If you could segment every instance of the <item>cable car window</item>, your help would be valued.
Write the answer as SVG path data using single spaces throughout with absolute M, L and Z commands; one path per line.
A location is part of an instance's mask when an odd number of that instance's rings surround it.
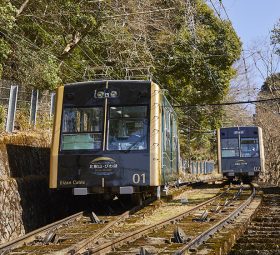
M 147 129 L 148 125 L 147 112 L 147 106 L 128 106 L 126 107 L 110 107 L 109 131 L 108 134 L 108 141 L 107 150 L 143 150 L 147 149 Z
M 259 157 L 259 151 L 258 138 L 241 138 L 240 144 L 241 150 L 241 157 Z
M 173 154 L 176 149 L 176 144 L 175 142 L 176 138 L 176 134 L 175 125 L 176 127 L 175 121 L 173 116 L 172 115 L 171 121 L 171 125 L 172 135 L 171 140 L 172 152 Z
M 163 150 L 166 151 L 166 115 L 164 109 L 162 109 L 162 136 Z
M 221 148 L 222 156 L 223 158 L 232 157 L 239 157 L 239 150 L 238 139 L 236 138 L 231 138 L 227 139 L 221 139 Z
M 170 133 L 171 134 L 170 124 L 171 118 L 170 113 L 167 109 L 166 111 L 166 120 L 165 118 L 166 124 L 166 134 L 165 132 L 166 138 L 165 136 L 166 144 L 166 151 L 169 153 L 171 150 Z
M 134 106 L 132 107 L 110 107 L 110 117 L 111 119 L 116 118 L 146 118 L 147 112 L 147 107 L 145 106 L 140 106 L 134 107 Z
M 61 150 L 94 150 L 101 149 L 102 138 L 103 118 L 103 109 L 100 107 L 95 107 L 93 108 L 65 108 L 63 112 L 62 127 L 62 137 Z

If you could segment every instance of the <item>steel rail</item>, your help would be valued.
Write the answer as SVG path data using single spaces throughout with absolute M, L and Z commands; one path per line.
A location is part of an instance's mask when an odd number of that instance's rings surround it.
M 63 219 L 43 227 L 29 233 L 23 236 L 0 246 L 0 255 L 7 254 L 13 250 L 29 243 L 35 240 L 38 235 L 44 235 L 48 233 L 57 230 L 61 226 L 68 223 L 72 222 L 85 213 L 85 210 Z M 96 238 L 103 234 L 114 225 L 119 222 L 127 218 L 132 214 L 139 210 L 146 205 L 154 200 L 154 198 L 150 198 L 144 201 L 143 205 L 139 205 L 134 207 L 130 210 L 126 211 L 120 215 L 114 220 L 113 220 L 108 223 L 103 225 L 94 235 L 68 247 L 58 251 L 53 251 L 48 254 L 75 254 L 89 243 L 93 241 Z
M 126 211 L 114 220 L 105 225 L 102 229 L 99 230 L 94 234 L 90 237 L 81 241 L 81 242 L 75 244 L 62 250 L 54 252 L 49 253 L 55 255 L 68 254 L 75 254 L 77 253 L 87 245 L 92 242 L 103 234 L 113 226 L 117 223 L 127 218 L 131 215 L 131 211 Z
M 75 254 L 81 252 L 81 250 L 85 250 L 87 245 L 88 245 L 103 234 L 113 226 L 119 222 L 126 219 L 127 218 L 134 213 L 155 200 L 153 197 L 148 199 L 143 202 L 143 205 L 140 205 L 136 206 L 130 210 L 125 212 L 118 217 L 114 220 L 109 222 L 106 226 L 96 232 L 95 234 L 88 238 L 81 241 L 80 242 L 73 245 L 62 250 L 55 252 L 50 253 L 54 255 L 69 254 Z
M 200 245 L 219 230 L 229 223 L 228 222 L 232 220 L 236 217 L 243 211 L 245 207 L 249 205 L 254 198 L 255 196 L 256 190 L 255 192 L 255 188 L 252 184 L 252 192 L 248 199 L 229 215 L 225 218 L 220 221 L 210 228 L 208 229 L 192 240 L 180 249 L 175 252 L 174 255 L 181 255 L 186 254 L 186 253 L 189 249 L 194 248 Z
M 109 252 L 116 247 L 121 245 L 125 243 L 131 242 L 154 230 L 156 230 L 162 228 L 168 224 L 171 224 L 182 219 L 198 209 L 214 201 L 219 198 L 225 194 L 226 194 L 229 189 L 226 190 L 226 191 L 200 204 L 184 212 L 170 218 L 162 221 L 158 223 L 153 224 L 149 226 L 143 227 L 140 229 L 124 235 L 109 242 L 100 245 L 96 247 L 90 248 L 86 250 L 78 251 L 81 252 L 79 253 L 84 252 L 84 254 L 103 254 L 107 252 Z
M 4 254 L 10 250 L 17 248 L 23 245 L 36 239 L 36 236 L 40 234 L 42 235 L 54 230 L 63 224 L 66 224 L 73 221 L 78 218 L 78 217 L 83 215 L 84 211 L 77 213 L 68 217 L 50 224 L 38 229 L 31 232 L 27 234 L 1 245 L 0 246 L 0 254 Z
M 13 240 L 7 243 L 0 245 L 0 254 L 7 254 L 13 250 L 29 243 L 37 239 L 38 235 L 42 236 L 48 233 L 55 231 L 64 224 L 67 224 L 74 221 L 86 212 L 82 211 L 63 219 L 33 231 L 23 236 Z M 140 209 L 145 205 L 153 201 L 151 198 L 146 200 L 142 206 L 137 206 L 119 216 L 116 220 L 111 221 L 93 235 L 90 237 L 70 246 L 59 251 L 54 251 L 50 254 L 75 254 L 85 250 L 87 246 L 92 245 L 92 242 L 103 234 L 109 229 L 117 223 L 127 218 L 132 214 Z M 227 193 L 228 190 L 216 196 L 211 199 L 206 201 L 183 213 L 174 217 L 170 218 L 169 222 L 180 220 L 192 212 L 222 196 Z M 157 228 L 156 227 L 157 223 L 147 228 L 146 233 L 152 228 Z M 164 220 L 166 221 L 160 222 L 161 225 L 157 227 L 158 228 L 166 224 L 168 220 Z M 113 242 L 113 247 L 118 242 Z M 142 229 L 140 229 L 145 231 L 146 227 Z M 136 234 L 133 232 L 132 236 Z

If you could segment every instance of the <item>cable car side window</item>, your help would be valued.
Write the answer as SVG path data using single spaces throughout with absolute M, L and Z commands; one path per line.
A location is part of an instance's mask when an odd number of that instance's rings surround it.
M 221 139 L 221 148 L 222 158 L 235 157 L 239 157 L 239 150 L 238 139 L 236 138 L 230 138 L 228 139 Z
M 148 126 L 147 111 L 147 106 L 137 106 L 115 107 L 111 106 L 109 110 L 109 118 L 108 137 L 108 141 L 107 150 L 143 150 L 147 149 L 147 130 Z
M 241 157 L 259 157 L 259 145 L 258 138 L 241 138 L 240 143 Z
M 96 107 L 92 108 L 65 108 L 63 112 L 62 127 L 62 131 L 61 150 L 96 150 L 101 149 L 102 141 L 103 115 L 103 109 L 100 107 Z

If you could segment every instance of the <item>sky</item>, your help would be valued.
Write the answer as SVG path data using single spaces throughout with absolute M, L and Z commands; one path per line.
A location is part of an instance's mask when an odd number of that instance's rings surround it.
M 276 23 L 280 17 L 280 0 L 222 0 L 222 2 L 225 7 L 227 13 L 234 27 L 242 41 L 245 49 L 250 46 L 254 42 L 260 39 L 265 39 L 269 40 L 269 33 L 273 28 Z
M 240 84 L 240 100 L 244 101 L 256 99 L 258 92 L 263 84 L 265 78 L 274 72 L 280 72 L 280 56 L 274 55 L 272 63 L 273 68 L 270 68 L 274 71 L 269 71 L 265 63 L 260 60 L 256 62 L 258 58 L 258 53 L 252 56 L 252 52 L 257 52 L 260 48 L 263 52 L 263 56 L 269 56 L 270 38 L 270 33 L 274 26 L 280 20 L 280 0 L 222 0 L 225 10 L 219 5 L 219 0 L 209 0 L 210 2 L 215 3 L 216 9 L 220 13 L 222 18 L 229 18 L 232 24 L 243 44 L 243 53 L 245 66 L 242 67 L 244 71 L 246 67 L 248 71 L 243 77 L 241 76 L 236 79 L 236 84 Z M 254 106 L 250 104 L 249 108 L 254 111 Z

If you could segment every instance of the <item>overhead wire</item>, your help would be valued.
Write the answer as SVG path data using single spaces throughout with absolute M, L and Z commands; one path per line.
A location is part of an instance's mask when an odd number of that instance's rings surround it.
M 11 36 L 6 33 L 1 31 L 2 34 L 4 35 L 11 41 L 19 47 L 23 48 L 24 49 L 22 44 L 18 41 L 17 40 L 12 38 Z M 37 52 L 31 52 L 32 56 L 38 60 L 42 62 L 44 61 L 35 53 Z M 24 37 L 18 36 L 18 35 L 14 33 L 13 35 L 17 36 L 17 37 L 22 39 L 26 42 L 29 43 L 29 45 L 35 46 L 37 45 L 31 44 L 30 44 L 31 43 L 27 41 Z M 30 68 L 30 66 L 26 64 L 24 64 L 25 66 Z M 74 70 L 77 74 L 76 70 L 75 70 L 71 68 L 71 70 Z M 77 80 L 73 79 L 73 82 L 77 82 L 75 81 Z M 49 66 L 54 69 L 56 68 L 51 66 Z M 47 54 L 46 52 L 43 53 Z M 55 57 L 54 55 L 51 56 Z M 39 47 L 38 49 L 40 49 Z M 71 77 L 71 75 L 69 76 Z M 73 75 L 72 77 L 73 78 Z
M 241 51 L 243 52 L 242 57 L 244 65 L 245 73 L 245 78 L 247 83 L 248 89 L 248 101 L 250 101 L 250 92 L 252 92 L 250 86 L 250 84 L 248 76 L 248 69 L 246 63 L 246 59 L 251 58 L 256 54 L 260 54 L 258 50 L 254 52 L 248 52 L 250 53 L 249 55 L 245 57 L 244 54 L 244 49 Z M 255 66 L 260 73 L 263 79 L 265 80 L 267 76 L 264 76 L 262 72 L 259 67 L 258 67 L 255 59 L 253 57 L 253 59 Z M 219 0 L 220 5 L 223 9 L 226 15 L 228 20 L 230 20 L 229 17 L 229 16 L 222 1 L 223 0 Z M 218 16 L 220 18 L 221 18 L 220 14 L 217 10 L 215 6 L 212 1 L 213 0 L 209 0 L 214 10 Z M 274 96 L 273 94 L 272 92 L 272 96 Z M 278 103 L 277 105 L 279 105 Z
M 209 73 L 210 78 L 211 76 L 211 80 L 212 80 L 214 85 L 216 84 L 215 80 L 215 76 L 214 78 L 213 75 L 206 62 L 205 63 L 205 59 L 203 57 L 205 65 L 208 73 Z M 201 52 L 197 47 L 193 46 L 195 49 L 196 50 L 201 53 L 201 55 L 205 54 Z M 37 45 L 33 44 L 33 46 L 40 48 Z M 122 16 L 127 16 L 125 15 L 118 15 L 119 17 Z M 93 59 L 92 59 L 88 56 L 90 59 L 91 60 L 95 63 Z M 151 13 L 151 11 L 147 12 L 146 13 Z M 218 88 L 220 91 L 222 90 L 218 87 Z M 31 42 L 28 43 L 32 44 Z M 76 74 L 80 75 L 79 73 Z M 144 15 L 144 12 L 142 12 L 143 13 Z M 130 13 L 133 14 L 135 13 Z M 79 47 L 81 48 L 80 45 Z M 75 71 L 74 68 L 73 70 Z M 157 11 L 159 11 L 158 9 Z M 23 39 L 25 39 L 24 37 Z
M 119 17 L 128 15 L 138 13 L 146 14 L 150 14 L 152 12 L 165 11 L 173 9 L 176 9 L 174 8 L 168 8 L 166 9 L 159 9 L 151 11 L 145 12 L 136 12 L 124 14 L 116 15 Z M 213 80 L 215 79 L 211 73 L 211 70 L 210 72 L 208 67 L 205 67 L 208 69 L 209 75 L 210 75 L 212 80 Z
M 125 70 L 133 68 L 135 72 L 136 68 L 140 73 L 141 71 L 141 76 L 145 74 L 144 73 L 142 69 L 146 69 L 147 68 L 142 68 L 144 67 L 143 63 L 141 63 L 141 58 L 139 58 L 138 53 L 136 56 L 138 63 L 136 63 L 135 59 L 131 54 L 131 58 L 129 60 L 133 62 L 135 64 L 133 65 L 126 65 Z M 124 13 L 126 14 L 121 13 L 121 10 L 123 9 L 119 8 L 115 9 L 113 7 L 105 2 L 105 3 L 109 9 L 111 9 L 113 8 L 114 10 L 114 13 L 119 13 L 119 14 L 115 16 L 119 18 L 125 17 L 126 19 L 128 15 L 129 16 L 131 15 L 129 14 L 134 14 L 139 12 Z M 114 36 L 114 41 L 118 41 L 120 39 L 115 35 L 117 34 L 112 34 L 113 38 Z M 145 11 L 141 11 L 138 13 L 147 14 L 151 14 L 152 12 L 153 11 L 143 12 Z M 137 45 L 135 41 L 134 43 L 134 47 L 137 47 Z M 143 65 L 141 66 L 143 67 L 139 67 L 139 63 Z M 157 11 L 160 11 L 162 9 L 157 9 Z M 128 23 L 131 24 L 131 23 L 132 22 Z M 141 22 L 142 24 L 144 23 L 142 22 Z M 146 47 L 145 44 L 144 47 Z M 121 52 L 118 53 L 121 54 Z M 122 21 L 125 22 L 127 21 Z M 137 51 L 136 49 L 135 52 Z M 119 35 L 118 33 L 117 35 Z M 121 62 L 120 60 L 119 62 Z
M 17 45 L 21 46 L 21 44 L 19 42 L 12 38 L 12 36 L 14 36 L 20 39 L 21 39 L 30 46 L 31 46 L 41 51 L 47 55 L 51 55 L 57 60 L 61 61 L 58 57 L 52 54 L 52 52 L 48 52 L 48 51 L 41 47 L 40 47 L 32 42 L 28 40 L 27 39 L 27 38 L 21 35 L 17 34 L 13 31 L 6 29 L 4 30 L 10 33 L 10 35 L 9 35 L 5 32 L 4 31 L 0 31 L 1 33 L 7 37 Z M 80 75 L 75 69 L 64 63 L 65 66 L 70 70 L 74 72 L 79 75 Z M 19 26 L 17 27 L 22 30 Z M 39 59 L 39 57 L 36 58 Z
M 219 13 L 214 4 L 212 1 L 213 0 L 209 0 L 210 3 L 213 8 L 220 19 L 221 20 L 222 20 L 221 17 L 220 13 Z
M 219 87 L 217 81 L 208 65 L 207 61 L 205 60 L 204 53 L 199 50 L 197 46 L 197 42 L 196 27 L 196 23 L 194 17 L 194 8 L 191 3 L 192 2 L 188 1 L 188 7 L 185 8 L 188 8 L 188 17 L 190 13 L 191 15 L 191 24 L 187 24 L 191 29 L 190 31 L 194 41 L 193 45 L 192 43 L 190 44 L 193 49 L 200 54 L 201 58 L 202 56 L 203 63 L 213 85 L 217 90 L 218 94 L 219 94 L 223 97 L 222 89 Z M 190 19 L 190 17 L 187 18 Z
M 87 50 L 93 55 L 102 66 L 102 68 L 110 68 L 110 66 L 107 66 L 106 63 L 105 63 L 99 58 L 97 54 L 94 54 L 94 53 L 86 43 L 84 43 L 82 48 L 79 43 L 78 45 L 77 43 L 77 47 L 86 55 L 89 60 L 93 62 L 93 64 L 97 66 L 98 68 L 98 65 L 92 58 L 85 50 L 83 47 L 87 48 L 85 49 Z M 78 32 L 76 28 L 70 23 L 70 26 L 75 30 L 73 31 Z M 83 38 L 85 41 L 88 35 L 84 35 L 86 36 Z M 120 78 L 122 77 L 118 76 L 116 77 Z
M 178 108 L 193 107 L 213 106 L 217 106 L 232 105 L 244 104 L 259 103 L 271 101 L 276 101 L 280 100 L 280 97 L 276 98 L 271 98 L 265 99 L 253 100 L 243 101 L 227 102 L 221 103 L 203 104 L 193 104 L 177 105 L 173 105 L 174 108 Z
M 219 0 L 219 2 L 225 13 L 228 20 L 230 21 L 230 19 L 225 7 L 222 1 L 223 0 Z
M 149 14 L 155 12 L 166 11 L 169 9 L 159 9 L 151 11 L 143 12 L 127 13 L 123 15 L 118 15 L 115 17 L 120 17 L 130 15 L 139 14 L 137 13 L 141 14 L 139 13 L 143 14 L 147 14 L 147 13 Z M 94 63 L 96 62 L 82 49 L 82 46 L 81 48 L 78 44 L 78 46 L 89 59 Z M 71 24 L 70 22 L 68 23 L 75 29 Z M 106 66 L 103 62 L 102 64 L 106 67 Z M 174 8 L 169 8 L 170 10 Z M 106 2 L 104 3 L 108 5 Z M 60 14 L 62 13 L 58 14 L 58 15 L 62 15 Z M 89 47 L 88 49 L 90 50 Z M 32 16 L 31 14 L 30 16 Z M 46 16 L 45 14 L 44 16 Z M 64 16 L 63 14 L 62 16 Z M 103 41 L 102 43 L 104 43 Z
M 244 65 L 245 77 L 248 88 L 248 100 L 250 100 L 250 88 L 251 90 L 250 86 L 250 82 L 248 76 L 248 69 L 246 63 L 246 61 L 244 57 L 244 52 L 242 52 L 242 57 Z
M 39 46 L 32 42 L 27 40 L 27 38 L 26 38 L 21 35 L 19 35 L 6 29 L 6 31 L 11 33 L 12 35 L 17 36 L 17 37 L 22 39 L 23 40 L 31 46 L 42 51 L 47 54 L 50 54 L 55 58 L 60 61 L 61 61 L 59 58 L 52 54 L 52 52 L 48 52 L 48 50 L 46 50 L 46 48 L 39 47 Z M 62 61 L 64 65 L 71 71 L 75 72 L 78 76 L 81 76 L 81 74 L 76 71 L 77 70 L 73 68 L 68 65 L 63 61 Z M 49 34 L 50 35 L 47 31 L 40 26 L 40 24 L 38 24 L 42 30 Z M 10 38 L 12 41 L 12 37 L 7 35 L 6 33 L 2 32 L 4 34 Z M 20 44 L 15 40 L 13 40 L 14 43 L 18 45 Z M 17 26 L 21 31 L 22 29 L 22 28 L 18 26 Z M 93 59 L 92 59 L 87 55 L 90 58 L 94 63 Z M 75 79 L 73 79 L 73 82 L 75 82 Z M 35 15 L 31 15 L 34 17 L 35 17 Z M 84 52 L 83 50 L 84 54 L 86 54 L 85 51 Z M 39 58 L 37 57 L 37 59 L 41 59 Z M 30 17 L 31 19 L 31 16 Z M 51 36 L 50 37 L 51 39 Z

